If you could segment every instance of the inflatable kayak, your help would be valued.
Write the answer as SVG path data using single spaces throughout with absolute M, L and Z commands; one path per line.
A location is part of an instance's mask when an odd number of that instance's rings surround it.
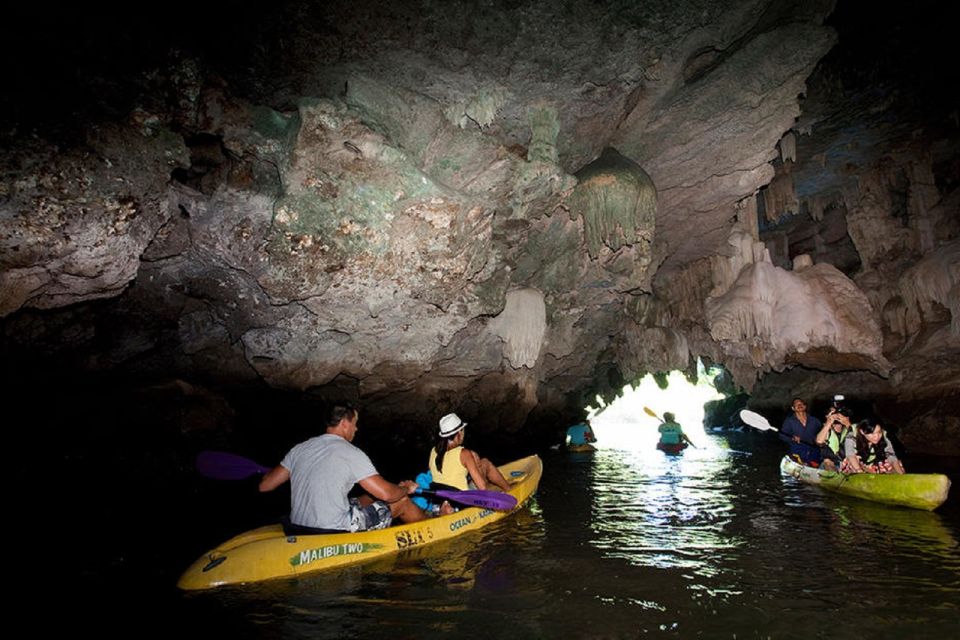
M 236 536 L 203 555 L 184 572 L 177 583 L 180 589 L 197 590 L 289 577 L 366 561 L 413 547 L 426 545 L 478 529 L 509 516 L 522 506 L 536 492 L 542 472 L 542 461 L 535 455 L 498 467 L 512 485 L 510 494 L 517 498 L 517 507 L 511 511 L 499 511 L 470 507 L 446 516 L 435 517 L 411 524 L 402 523 L 380 530 L 351 533 L 293 536 L 286 536 L 280 524 L 268 525 Z
M 819 486 L 825 489 L 846 495 L 882 503 L 932 511 L 946 501 L 951 483 L 944 474 L 872 474 L 868 473 L 848 474 L 805 466 L 785 456 L 781 463 L 781 471 L 784 475 L 793 477 L 805 483 Z

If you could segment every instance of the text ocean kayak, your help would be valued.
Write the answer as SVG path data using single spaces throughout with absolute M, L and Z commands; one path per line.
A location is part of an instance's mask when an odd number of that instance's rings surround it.
M 868 473 L 848 474 L 824 470 L 802 465 L 785 456 L 781 463 L 781 472 L 805 483 L 816 485 L 831 491 L 871 501 L 932 511 L 946 501 L 951 483 L 944 474 L 872 474 Z
M 261 527 L 236 536 L 203 555 L 184 572 L 178 582 L 178 587 L 185 590 L 197 590 L 288 577 L 365 561 L 412 547 L 426 545 L 483 527 L 508 516 L 521 507 L 536 492 L 542 472 L 542 463 L 538 456 L 530 456 L 499 467 L 504 476 L 512 483 L 510 494 L 517 498 L 518 506 L 512 511 L 498 511 L 470 507 L 446 516 L 435 517 L 411 524 L 402 523 L 380 530 L 363 532 L 297 536 L 286 536 L 279 524 Z

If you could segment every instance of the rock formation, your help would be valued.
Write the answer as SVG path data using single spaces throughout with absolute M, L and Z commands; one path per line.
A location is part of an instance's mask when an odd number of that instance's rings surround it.
M 255 384 L 361 401 L 375 418 L 428 424 L 445 410 L 507 430 L 575 421 L 587 400 L 648 372 L 689 367 L 698 355 L 723 364 L 758 401 L 778 401 L 777 376 L 861 371 L 873 395 L 889 398 L 896 388 L 922 392 L 920 360 L 948 361 L 958 347 L 956 120 L 945 121 L 938 102 L 916 116 L 913 132 L 877 125 L 851 163 L 849 120 L 841 112 L 861 95 L 842 92 L 832 74 L 849 73 L 842 58 L 817 65 L 838 40 L 834 28 L 824 24 L 834 2 L 793 3 L 782 0 L 686 1 L 660 5 L 615 2 L 425 2 L 408 5 L 361 1 L 330 6 L 290 1 L 264 16 L 233 15 L 236 37 L 196 38 L 224 15 L 202 14 L 180 36 L 123 40 L 100 37 L 146 27 L 85 20 L 71 42 L 80 42 L 76 71 L 58 77 L 77 91 L 76 118 L 58 116 L 35 101 L 5 102 L 0 189 L 0 310 L 6 371 L 53 366 L 232 385 Z M 23 89 L 51 69 L 36 60 L 19 73 Z M 941 388 L 956 388 L 960 369 L 951 364 L 937 373 Z M 875 125 L 879 107 L 870 104 L 859 123 Z M 843 43 L 849 7 L 836 9 Z M 123 62 L 113 55 L 127 47 L 143 55 Z

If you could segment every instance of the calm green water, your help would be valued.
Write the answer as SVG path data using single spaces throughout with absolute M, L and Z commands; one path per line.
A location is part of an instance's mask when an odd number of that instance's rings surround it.
M 592 454 L 544 453 L 545 474 L 536 501 L 514 517 L 454 540 L 334 573 L 197 594 L 180 594 L 173 586 L 180 571 L 205 550 L 233 534 L 259 524 L 274 504 L 256 506 L 250 486 L 207 489 L 186 482 L 140 492 L 124 484 L 114 488 L 127 502 L 125 509 L 104 511 L 80 499 L 66 507 L 73 521 L 89 518 L 85 532 L 71 538 L 71 573 L 53 582 L 35 574 L 59 621 L 74 629 L 87 627 L 104 635 L 140 636 L 158 631 L 184 637 L 253 638 L 417 638 L 455 635 L 470 638 L 796 637 L 953 638 L 960 622 L 960 515 L 956 490 L 941 514 L 899 509 L 827 494 L 780 477 L 777 464 L 783 451 L 776 441 L 751 432 L 708 436 L 708 447 L 669 457 L 657 451 L 600 450 Z M 955 460 L 912 461 L 912 470 L 934 470 Z M 132 507 L 128 501 L 135 492 L 148 500 Z M 115 526 L 120 514 L 130 521 L 125 531 Z

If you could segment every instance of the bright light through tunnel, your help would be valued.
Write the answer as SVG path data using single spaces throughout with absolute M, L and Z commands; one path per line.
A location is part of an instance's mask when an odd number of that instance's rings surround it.
M 720 370 L 712 368 L 706 370 L 698 359 L 698 369 L 697 384 L 691 384 L 680 370 L 671 372 L 666 376 L 667 385 L 665 389 L 660 388 L 652 375 L 645 376 L 636 386 L 630 385 L 625 387 L 620 397 L 606 406 L 598 396 L 596 406 L 587 407 L 589 421 L 597 439 L 595 447 L 654 451 L 659 440 L 658 428 L 660 420 L 649 415 L 643 410 L 648 407 L 662 419 L 665 412 L 673 413 L 676 420 L 696 447 L 704 449 L 712 447 L 712 441 L 706 438 L 703 427 L 704 404 L 708 401 L 726 397 L 714 387 L 713 380 Z

